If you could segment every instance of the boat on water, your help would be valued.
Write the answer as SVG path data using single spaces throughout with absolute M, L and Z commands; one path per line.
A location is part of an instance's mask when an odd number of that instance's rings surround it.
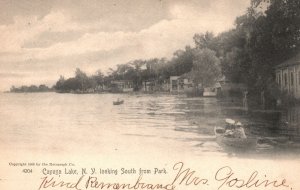
M 214 130 L 216 136 L 216 140 L 219 145 L 222 146 L 234 148 L 243 149 L 252 149 L 256 147 L 257 143 L 257 138 L 255 137 L 249 137 L 245 135 L 244 129 L 240 122 L 236 122 L 236 121 L 230 119 L 226 119 L 226 126 L 224 127 L 215 127 Z
M 205 97 L 216 97 L 217 95 L 217 90 L 214 88 L 204 88 L 203 95 Z
M 120 105 L 124 103 L 124 100 L 120 100 L 118 99 L 117 101 L 113 101 L 113 105 Z

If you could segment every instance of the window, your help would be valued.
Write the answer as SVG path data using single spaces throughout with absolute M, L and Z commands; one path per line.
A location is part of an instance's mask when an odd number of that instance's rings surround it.
M 287 86 L 287 73 L 284 73 L 284 85 Z
M 300 71 L 298 71 L 298 85 L 300 85 Z

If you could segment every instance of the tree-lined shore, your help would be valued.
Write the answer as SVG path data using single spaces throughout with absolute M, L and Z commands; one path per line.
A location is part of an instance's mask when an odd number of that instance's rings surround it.
M 56 90 L 52 87 L 49 87 L 44 84 L 42 84 L 37 86 L 36 85 L 32 85 L 28 86 L 24 85 L 19 87 L 12 86 L 10 89 L 10 92 L 17 93 L 31 92 L 29 93 L 37 92 L 51 92 Z
M 178 76 L 185 75 L 193 80 L 194 84 L 200 84 L 204 87 L 209 87 L 222 77 L 234 83 L 242 83 L 246 85 L 250 96 L 255 97 L 264 92 L 267 102 L 277 100 L 282 94 L 278 89 L 275 82 L 275 66 L 299 53 L 300 39 L 300 0 L 251 0 L 251 4 L 248 8 L 245 14 L 236 18 L 234 28 L 225 32 L 215 35 L 209 31 L 204 33 L 196 34 L 193 36 L 194 46 L 187 46 L 183 49 L 174 51 L 173 57 L 169 59 L 163 58 L 156 58 L 145 60 L 134 60 L 127 63 L 119 64 L 115 69 L 111 69 L 105 76 L 99 69 L 94 75 L 88 76 L 85 72 L 78 68 L 76 69 L 74 77 L 68 78 L 61 76 L 53 87 L 58 92 L 84 91 L 109 85 L 111 81 L 120 80 L 124 80 L 133 81 L 134 86 L 134 90 L 139 90 L 142 86 L 143 81 L 156 81 L 156 83 L 163 83 L 172 76 Z

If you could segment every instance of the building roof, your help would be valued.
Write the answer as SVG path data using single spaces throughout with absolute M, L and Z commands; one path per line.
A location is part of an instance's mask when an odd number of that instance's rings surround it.
M 183 79 L 191 79 L 192 77 L 191 78 L 191 73 L 189 72 L 187 73 L 185 73 L 179 76 L 181 77 L 178 78 Z
M 134 82 L 130 80 L 115 80 L 110 82 L 113 84 L 118 84 L 123 83 Z
M 277 68 L 282 68 L 286 67 L 300 64 L 300 53 L 297 54 L 297 55 L 287 60 L 280 64 L 275 67 L 275 68 L 279 69 Z

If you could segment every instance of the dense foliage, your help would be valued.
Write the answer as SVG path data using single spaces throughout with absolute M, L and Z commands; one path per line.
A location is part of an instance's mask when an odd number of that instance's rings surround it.
M 224 58 L 222 64 L 224 74 L 233 81 L 240 81 L 248 84 L 249 88 L 257 91 L 267 89 L 270 81 L 274 81 L 274 67 L 279 64 L 298 53 L 299 52 L 300 38 L 300 1 L 296 0 L 273 0 L 269 1 L 257 0 L 252 0 L 251 6 L 248 10 L 246 14 L 241 16 L 236 19 L 236 28 L 233 30 L 220 35 L 221 42 L 223 41 Z
M 53 90 L 54 89 L 50 88 L 47 86 L 43 84 L 42 85 L 36 86 L 37 85 L 25 86 L 17 87 L 13 86 L 11 87 L 10 92 L 18 93 L 35 92 L 49 92 Z
M 94 75 L 88 76 L 78 68 L 75 72 L 75 77 L 67 79 L 60 77 L 55 86 L 56 90 L 63 91 L 87 91 L 88 89 L 103 88 L 104 85 L 108 86 L 112 80 L 128 80 L 133 81 L 135 90 L 140 90 L 143 81 L 156 81 L 156 83 L 162 83 L 169 79 L 170 76 L 180 76 L 184 74 L 193 79 L 195 83 L 205 86 L 213 85 L 222 75 L 232 82 L 246 84 L 251 94 L 259 94 L 262 90 L 267 95 L 272 95 L 276 86 L 274 83 L 274 67 L 293 56 L 299 52 L 300 38 L 300 0 L 252 0 L 251 5 L 245 14 L 238 17 L 235 22 L 235 28 L 215 36 L 212 32 L 207 32 L 203 34 L 195 34 L 193 38 L 195 43 L 195 47 L 186 46 L 184 50 L 179 50 L 175 51 L 173 57 L 168 60 L 164 58 L 155 58 L 147 60 L 134 60 L 124 64 L 119 64 L 116 69 L 110 69 L 109 75 L 104 76 L 100 70 Z
M 72 92 L 70 91 L 86 92 L 93 89 L 97 89 L 99 92 L 103 90 L 104 86 L 109 87 L 112 81 L 117 81 L 121 80 L 132 81 L 134 85 L 134 89 L 137 90 L 141 89 L 144 81 L 155 81 L 156 84 L 162 84 L 169 80 L 170 76 L 180 76 L 186 73 L 188 77 L 193 78 L 195 83 L 205 86 L 209 86 L 214 84 L 220 76 L 220 64 L 219 60 L 215 55 L 215 51 L 205 48 L 206 49 L 192 48 L 188 46 L 183 50 L 177 50 L 171 60 L 161 59 L 156 58 L 147 60 L 136 60 L 123 64 L 119 64 L 116 69 L 110 69 L 110 73 L 105 77 L 100 70 L 95 75 L 89 76 L 81 70 L 77 68 L 75 72 L 75 77 L 65 79 L 62 75 L 55 85 L 55 89 L 61 92 Z

